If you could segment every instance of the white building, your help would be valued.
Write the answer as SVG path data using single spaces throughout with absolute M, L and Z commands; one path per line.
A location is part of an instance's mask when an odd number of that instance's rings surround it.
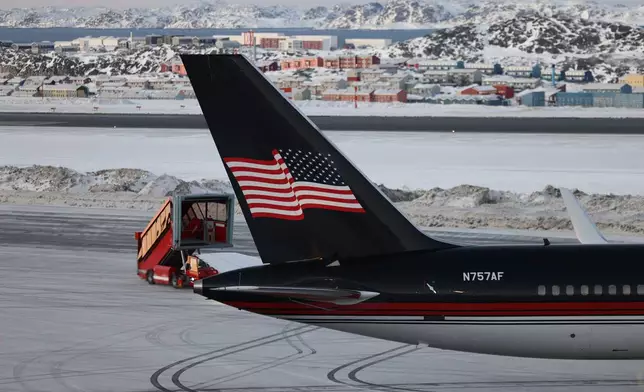
M 358 48 L 366 47 L 379 49 L 383 49 L 389 47 L 392 43 L 392 39 L 375 39 L 357 38 L 352 39 L 346 39 L 344 44 L 351 44 Z
M 481 83 L 482 77 L 482 72 L 477 69 L 450 69 L 448 72 L 449 81 L 458 85 L 463 86 L 469 85 L 475 83 Z
M 482 81 L 482 85 L 490 86 L 503 85 L 511 87 L 516 91 L 520 91 L 528 89 L 533 89 L 539 86 L 541 83 L 540 79 L 534 78 L 518 78 L 506 75 L 493 75 L 491 76 L 483 76 Z
M 449 70 L 457 68 L 457 62 L 455 61 L 433 60 L 423 59 L 410 59 L 407 63 L 408 67 L 415 68 L 421 70 Z
M 330 46 L 330 49 L 321 49 L 324 50 L 331 50 L 338 47 L 338 37 L 331 35 L 296 35 L 292 37 L 292 38 L 304 41 L 317 41 L 319 40 L 324 41 L 328 41 L 328 45 Z
M 509 66 L 504 69 L 504 74 L 509 76 L 522 77 L 528 77 L 528 78 L 532 76 L 533 68 L 534 67 L 526 66 Z
M 494 72 L 494 65 L 492 64 L 478 63 L 465 63 L 464 66 L 465 69 L 474 69 L 478 70 L 482 72 L 482 74 L 489 75 L 493 74 Z
M 409 91 L 413 94 L 419 95 L 423 97 L 429 96 L 433 96 L 441 93 L 441 87 L 437 84 L 426 84 L 420 83 L 413 86 Z

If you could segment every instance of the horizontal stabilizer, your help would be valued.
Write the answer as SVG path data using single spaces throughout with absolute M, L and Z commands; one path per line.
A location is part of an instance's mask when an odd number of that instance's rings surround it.
M 607 244 L 608 242 L 603 236 L 581 206 L 577 199 L 570 190 L 564 188 L 560 188 L 560 191 L 577 237 L 582 244 Z
M 377 296 L 380 293 L 365 291 L 338 289 L 315 288 L 299 287 L 287 287 L 231 286 L 209 289 L 216 291 L 233 291 L 243 293 L 295 299 L 295 300 L 332 303 L 338 305 L 351 305 L 356 304 Z

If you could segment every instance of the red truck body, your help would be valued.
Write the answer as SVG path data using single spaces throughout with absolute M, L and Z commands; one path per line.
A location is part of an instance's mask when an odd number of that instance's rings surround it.
M 143 231 L 134 233 L 137 244 L 137 273 L 140 278 L 146 280 L 151 284 L 164 284 L 176 287 L 192 286 L 193 282 L 218 273 L 218 271 L 199 258 L 196 253 L 205 248 L 223 248 L 232 246 L 232 229 L 234 210 L 234 196 L 228 194 L 175 196 L 168 198 Z

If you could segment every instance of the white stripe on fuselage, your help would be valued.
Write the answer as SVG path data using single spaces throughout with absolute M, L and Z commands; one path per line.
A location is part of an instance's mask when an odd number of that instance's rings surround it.
M 415 345 L 419 344 L 441 349 L 487 354 L 527 357 L 565 359 L 644 359 L 644 317 L 623 315 L 615 316 L 559 316 L 519 317 L 515 316 L 493 317 L 447 317 L 443 320 L 426 320 L 421 316 L 325 316 L 285 315 L 275 317 L 371 337 Z

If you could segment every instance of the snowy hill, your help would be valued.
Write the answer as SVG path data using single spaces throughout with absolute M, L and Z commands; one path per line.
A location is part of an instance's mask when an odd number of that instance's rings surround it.
M 644 5 L 634 0 L 631 4 L 619 5 L 607 5 L 596 2 L 553 0 L 545 0 L 537 2 L 522 0 L 489 0 L 485 1 L 465 0 L 448 1 L 434 0 L 390 0 L 386 2 L 372 2 L 355 5 L 318 6 L 311 8 L 280 6 L 264 6 L 248 4 L 231 4 L 217 0 L 160 8 L 133 8 L 124 10 L 82 7 L 74 8 L 46 7 L 27 9 L 0 10 L 0 26 L 15 27 L 155 28 L 231 28 L 254 27 L 302 27 L 355 29 L 360 28 L 428 28 L 454 26 L 465 23 L 490 24 L 532 12 L 537 12 L 549 15 L 565 15 L 569 17 L 644 25 Z
M 34 75 L 57 75 L 80 76 L 99 74 L 132 74 L 155 73 L 160 71 L 161 64 L 173 58 L 176 54 L 174 50 L 167 46 L 145 48 L 129 53 L 118 52 L 114 53 L 104 53 L 92 55 L 71 56 L 63 55 L 53 52 L 35 55 L 28 52 L 7 49 L 0 52 L 0 66 L 4 71 L 23 76 Z
M 398 43 L 383 53 L 387 56 L 422 57 L 449 59 L 461 59 L 470 62 L 500 63 L 506 65 L 524 65 L 540 62 L 544 64 L 556 63 L 565 68 L 578 69 L 590 69 L 608 81 L 629 71 L 644 71 L 644 30 L 635 26 L 616 22 L 599 21 L 580 16 L 573 17 L 559 13 L 541 13 L 534 10 L 489 24 L 468 23 L 451 28 L 436 30 L 430 35 Z

